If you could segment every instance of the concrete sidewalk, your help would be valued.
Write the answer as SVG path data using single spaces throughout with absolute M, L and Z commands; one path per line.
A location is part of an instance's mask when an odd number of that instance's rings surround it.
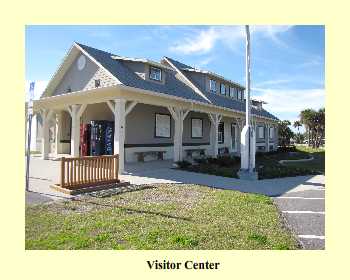
M 198 184 L 218 188 L 241 191 L 242 192 L 257 193 L 272 196 L 279 196 L 291 191 L 312 190 L 318 189 L 324 186 L 324 175 L 310 176 L 304 176 L 262 180 L 256 181 L 246 181 L 237 179 L 184 171 L 173 169 L 171 161 L 155 161 L 153 162 L 126 164 L 126 173 L 120 176 L 121 179 L 136 185 L 147 184 L 170 183 Z M 59 172 L 60 162 L 53 160 L 43 160 L 35 157 L 31 159 L 30 180 L 30 190 L 53 199 L 53 200 L 70 198 L 71 196 L 56 191 L 50 188 L 50 185 L 57 183 L 59 179 Z

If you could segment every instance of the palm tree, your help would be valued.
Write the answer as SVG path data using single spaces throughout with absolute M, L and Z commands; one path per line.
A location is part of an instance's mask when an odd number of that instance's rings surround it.
M 308 138 L 308 144 L 310 147 L 311 141 L 311 133 L 313 129 L 313 121 L 316 111 L 312 109 L 306 109 L 300 112 L 300 122 L 304 125 L 307 132 Z
M 300 121 L 296 120 L 293 125 L 294 128 L 297 128 L 299 134 L 299 129 L 302 125 L 302 123 Z

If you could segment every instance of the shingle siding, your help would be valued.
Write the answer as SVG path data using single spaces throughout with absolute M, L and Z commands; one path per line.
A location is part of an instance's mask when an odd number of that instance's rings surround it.
M 72 64 L 54 91 L 53 95 L 58 95 L 66 93 L 69 88 L 72 92 L 91 89 L 95 87 L 95 80 L 100 79 L 100 86 L 103 87 L 112 86 L 117 84 L 116 80 L 102 68 L 97 65 L 87 57 L 85 66 L 82 70 L 79 70 L 77 66 L 77 60 L 80 56 L 72 63 Z

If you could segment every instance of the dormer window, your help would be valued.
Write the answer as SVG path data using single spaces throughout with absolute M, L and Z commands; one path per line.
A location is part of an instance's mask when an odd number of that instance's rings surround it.
M 220 93 L 223 95 L 227 94 L 226 93 L 226 88 L 225 84 L 221 84 L 220 89 Z
M 101 87 L 100 86 L 100 79 L 96 79 L 95 82 L 95 88 Z
M 211 79 L 210 79 L 209 83 L 209 87 L 211 92 L 216 92 L 216 81 Z
M 161 81 L 162 77 L 160 76 L 162 75 L 161 70 L 160 68 L 155 68 L 157 67 L 150 66 L 150 69 L 149 78 L 153 80 L 160 81 Z

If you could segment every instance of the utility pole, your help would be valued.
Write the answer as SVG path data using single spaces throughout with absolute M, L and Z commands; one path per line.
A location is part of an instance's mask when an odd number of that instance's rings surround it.
M 29 98 L 27 114 L 28 114 L 28 119 L 27 138 L 26 158 L 26 191 L 29 191 L 29 175 L 30 157 L 31 137 L 32 115 L 33 117 L 33 102 L 34 90 L 35 82 L 31 82 L 30 84 L 30 88 L 29 92 L 30 98 Z
M 241 133 L 241 168 L 238 174 L 239 178 L 243 179 L 252 180 L 257 180 L 257 173 L 255 170 L 255 148 L 256 150 L 255 130 L 251 123 L 251 112 L 250 89 L 251 76 L 250 61 L 250 33 L 249 26 L 247 25 L 245 26 L 246 38 L 246 66 L 245 70 L 246 76 L 246 123 Z

